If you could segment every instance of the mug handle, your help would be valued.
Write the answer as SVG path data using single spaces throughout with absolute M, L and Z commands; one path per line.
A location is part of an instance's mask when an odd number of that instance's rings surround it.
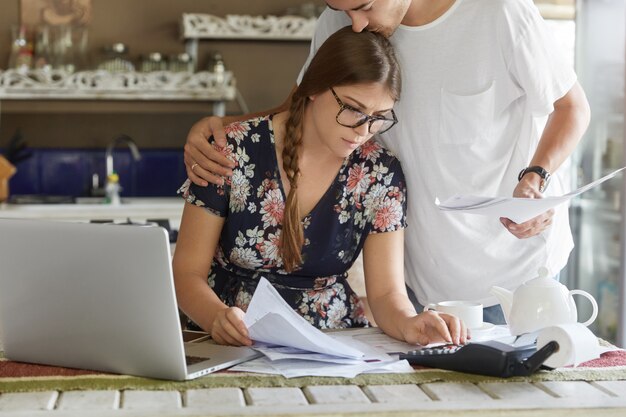
M 581 290 L 572 290 L 570 291 L 569 292 L 570 296 L 575 295 L 581 295 L 585 297 L 591 302 L 593 309 L 592 315 L 591 316 L 588 320 L 583 323 L 581 323 L 585 326 L 589 326 L 597 317 L 598 313 L 598 307 L 597 303 L 595 299 L 592 295 L 585 291 Z
M 423 312 L 424 312 L 431 310 L 435 310 L 436 312 L 436 304 L 432 303 L 428 304 L 424 307 Z

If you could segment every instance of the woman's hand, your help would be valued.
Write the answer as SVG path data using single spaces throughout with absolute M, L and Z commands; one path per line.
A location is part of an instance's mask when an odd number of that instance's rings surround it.
M 228 307 L 223 309 L 222 309 L 217 313 L 212 325 L 211 336 L 218 344 L 238 346 L 248 346 L 252 345 L 252 341 L 249 337 L 248 330 L 244 323 L 243 319 L 245 314 L 240 308 L 234 307 Z
M 415 316 L 406 318 L 402 330 L 403 338 L 407 343 L 425 345 L 438 342 L 444 342 L 457 344 L 465 344 L 467 341 L 467 329 L 463 321 L 454 315 L 432 311 L 426 311 Z
M 234 163 L 212 146 L 208 141 L 209 136 L 213 136 L 217 145 L 223 148 L 227 143 L 222 121 L 219 117 L 212 116 L 202 119 L 193 125 L 188 134 L 186 143 L 184 147 L 184 160 L 187 174 L 190 180 L 197 185 L 202 186 L 207 186 L 209 182 L 220 185 L 224 182 L 222 177 L 227 176 L 232 176 L 231 168 L 234 168 Z

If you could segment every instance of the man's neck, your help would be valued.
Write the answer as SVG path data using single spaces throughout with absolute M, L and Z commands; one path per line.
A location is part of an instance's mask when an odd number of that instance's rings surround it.
M 411 4 L 401 23 L 407 26 L 422 26 L 430 23 L 436 20 L 449 10 L 455 2 L 460 0 L 412 0 Z

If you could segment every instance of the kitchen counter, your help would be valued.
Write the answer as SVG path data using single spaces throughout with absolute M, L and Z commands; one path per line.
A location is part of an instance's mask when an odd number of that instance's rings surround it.
M 0 218 L 46 219 L 51 220 L 84 221 L 95 220 L 130 221 L 144 221 L 148 219 L 169 219 L 172 229 L 178 229 L 184 205 L 184 199 L 176 197 L 160 197 L 156 198 L 148 197 L 138 197 L 136 198 L 123 198 L 120 205 L 101 204 L 99 199 L 79 199 L 77 204 L 0 204 Z

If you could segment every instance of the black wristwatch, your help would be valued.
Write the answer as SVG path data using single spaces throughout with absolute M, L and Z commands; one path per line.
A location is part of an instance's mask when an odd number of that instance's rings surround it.
M 546 190 L 548 186 L 550 181 L 551 175 L 548 171 L 543 168 L 539 166 L 531 166 L 521 170 L 518 176 L 518 181 L 520 181 L 524 175 L 530 172 L 533 172 L 537 174 L 542 178 L 540 183 L 539 190 L 542 194 Z

